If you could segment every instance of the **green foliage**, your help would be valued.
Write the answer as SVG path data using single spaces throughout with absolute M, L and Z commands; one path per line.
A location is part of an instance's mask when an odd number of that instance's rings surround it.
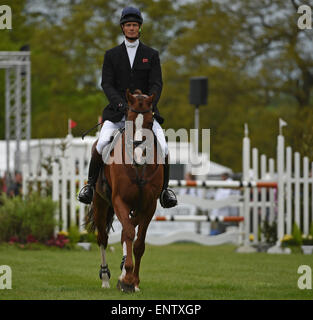
M 96 240 L 96 236 L 94 233 L 84 232 L 80 233 L 78 226 L 77 226 L 73 224 L 73 225 L 70 226 L 69 231 L 67 236 L 69 240 L 71 246 L 73 249 L 73 245 L 74 245 L 79 242 L 85 242 L 96 243 L 97 239 Z
M 77 244 L 75 243 L 79 242 L 81 236 L 79 230 L 79 228 L 75 225 L 71 225 L 69 229 L 68 238 L 70 242 L 70 244 Z
M 8 198 L 2 194 L 1 199 L 2 204 L 0 207 L 0 241 L 9 241 L 11 237 L 16 237 L 21 242 L 26 242 L 29 235 L 31 235 L 38 241 L 43 242 L 49 239 L 53 234 L 55 225 L 54 212 L 55 214 L 56 205 L 50 197 L 42 197 L 37 194 L 32 194 L 25 198 L 25 200 L 20 197 Z
M 271 225 L 268 221 L 264 221 L 263 226 L 261 229 L 262 234 L 263 233 L 265 240 L 266 243 L 270 244 L 274 244 L 276 243 L 278 238 L 277 235 L 277 223 L 275 222 L 274 221 Z
M 296 223 L 294 223 L 293 226 L 292 236 L 296 244 L 296 245 L 300 246 L 302 243 L 302 234 L 300 229 Z
M 80 237 L 79 242 L 86 242 L 95 243 L 97 242 L 97 238 L 95 234 L 96 233 L 85 232 L 87 233 L 84 233 L 80 234 Z
M 313 139 L 311 128 L 313 124 L 312 94 L 313 82 L 311 52 L 305 41 L 312 41 L 310 30 L 300 30 L 296 27 L 297 13 L 291 1 L 243 0 L 224 1 L 212 0 L 183 1 L 173 0 L 134 0 L 132 4 L 139 7 L 144 15 L 141 39 L 144 43 L 157 49 L 160 53 L 164 86 L 158 108 L 165 118 L 164 129 L 193 128 L 194 107 L 189 104 L 189 78 L 193 76 L 208 76 L 210 90 L 208 106 L 200 106 L 200 128 L 211 128 L 211 160 L 230 167 L 236 171 L 241 171 L 241 144 L 244 123 L 248 123 L 253 147 L 259 148 L 260 152 L 272 157 L 276 153 L 274 140 L 278 132 L 278 118 L 283 118 L 289 125 L 284 130 L 286 142 L 303 154 L 313 159 L 312 147 Z M 13 18 L 13 30 L 1 30 L 0 51 L 17 50 L 26 43 L 30 44 L 32 66 L 32 137 L 37 138 L 64 137 L 67 133 L 67 121 L 70 117 L 78 123 L 72 132 L 75 137 L 96 124 L 99 116 L 108 101 L 99 87 L 104 52 L 122 41 L 122 36 L 118 20 L 124 3 L 117 1 L 83 0 L 77 1 L 45 1 L 39 6 L 35 6 L 33 1 L 17 0 L 12 3 Z M 4 138 L 4 108 L 0 108 L 0 138 Z M 4 78 L 1 70 L 0 79 L 0 101 L 4 101 Z M 278 9 L 285 14 L 275 15 Z

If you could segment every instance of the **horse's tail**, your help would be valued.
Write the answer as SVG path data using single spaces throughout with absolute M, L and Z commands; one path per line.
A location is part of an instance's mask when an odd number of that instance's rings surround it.
M 92 203 L 88 211 L 84 225 L 87 231 L 91 233 L 95 232 L 96 228 L 96 225 L 94 217 L 94 212 L 93 203 Z
M 106 222 L 106 230 L 107 234 L 109 234 L 111 227 L 113 230 L 112 223 L 113 225 L 114 215 L 114 210 L 112 206 L 111 205 L 108 209 L 107 213 Z
M 92 233 L 96 231 L 96 225 L 94 217 L 94 211 L 93 204 L 91 204 L 91 205 L 88 212 L 86 217 L 86 221 L 84 224 L 85 227 L 88 232 Z M 109 233 L 109 232 L 112 227 L 113 222 L 114 218 L 114 211 L 112 206 L 109 206 L 108 209 L 106 219 L 106 231 L 108 235 Z

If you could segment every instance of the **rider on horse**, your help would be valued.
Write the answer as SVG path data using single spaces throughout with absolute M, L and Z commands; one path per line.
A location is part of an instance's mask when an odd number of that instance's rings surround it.
M 137 88 L 144 94 L 150 95 L 154 92 L 155 96 L 153 103 L 154 120 L 152 129 L 161 147 L 163 155 L 165 159 L 164 168 L 164 176 L 163 189 L 160 196 L 160 202 L 163 207 L 168 208 L 175 206 L 177 202 L 175 194 L 172 189 L 168 189 L 169 175 L 168 149 L 163 130 L 160 125 L 165 121 L 160 115 L 157 107 L 157 103 L 161 95 L 162 87 L 162 77 L 160 61 L 158 51 L 145 45 L 139 41 L 143 19 L 140 11 L 133 7 L 127 7 L 123 9 L 120 21 L 120 25 L 125 38 L 124 43 L 109 50 L 105 53 L 102 71 L 102 81 L 101 85 L 109 101 L 109 105 L 103 110 L 102 118 L 104 122 L 100 134 L 96 147 L 93 152 L 89 167 L 88 178 L 88 182 L 79 193 L 78 200 L 88 205 L 92 202 L 95 185 L 101 168 L 103 164 L 102 157 L 102 152 L 104 147 L 109 144 L 112 135 L 115 130 L 125 126 L 125 111 L 127 104 L 125 93 L 128 88 L 133 93 Z

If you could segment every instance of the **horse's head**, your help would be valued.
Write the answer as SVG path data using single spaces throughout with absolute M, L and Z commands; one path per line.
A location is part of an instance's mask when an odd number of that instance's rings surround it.
M 133 95 L 132 95 L 128 89 L 127 90 L 126 95 L 128 103 L 126 118 L 127 121 L 132 121 L 134 124 L 133 128 L 134 136 L 133 140 L 135 157 L 134 156 L 135 165 L 140 165 L 145 163 L 142 160 L 142 153 L 143 151 L 142 146 L 143 140 L 149 142 L 148 140 L 146 140 L 148 136 L 146 135 L 148 132 L 152 133 L 152 129 L 153 123 L 153 110 L 152 103 L 155 96 L 153 93 L 151 96 L 144 95 L 140 90 L 136 90 Z M 146 134 L 143 133 L 143 129 L 147 129 Z M 150 145 L 153 145 L 153 139 L 150 143 Z M 144 140 L 144 135 L 146 136 Z
M 153 121 L 153 110 L 152 103 L 156 94 L 152 94 L 151 96 L 144 95 L 140 90 L 136 89 L 133 95 L 130 92 L 128 88 L 126 92 L 126 96 L 128 103 L 127 113 L 126 116 L 126 120 L 135 122 L 139 115 L 142 119 L 142 128 L 152 129 Z

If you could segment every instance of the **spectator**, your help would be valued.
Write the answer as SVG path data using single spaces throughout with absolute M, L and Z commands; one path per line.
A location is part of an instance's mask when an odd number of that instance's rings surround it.
M 234 190 L 230 188 L 220 188 L 218 189 L 217 189 L 215 194 L 214 199 L 218 201 L 229 198 L 230 196 L 239 194 L 239 190 Z M 238 215 L 238 208 L 234 208 L 229 206 L 226 206 L 221 208 L 212 210 L 212 215 L 215 216 L 234 216 Z M 231 223 L 217 222 L 212 222 L 211 225 L 211 234 L 213 235 L 225 232 L 227 226 L 232 225 Z M 223 173 L 222 176 L 222 180 L 225 181 L 233 181 L 229 175 L 228 173 Z
M 180 195 L 189 195 L 198 196 L 197 188 L 193 187 L 183 187 L 185 188 L 180 188 Z M 188 181 L 195 181 L 195 177 L 189 172 L 188 171 L 185 175 L 185 180 Z
M 14 181 L 11 182 L 8 188 L 8 189 L 7 193 L 9 197 L 12 197 L 17 196 L 22 194 L 22 176 L 20 172 L 15 172 L 15 174 Z

